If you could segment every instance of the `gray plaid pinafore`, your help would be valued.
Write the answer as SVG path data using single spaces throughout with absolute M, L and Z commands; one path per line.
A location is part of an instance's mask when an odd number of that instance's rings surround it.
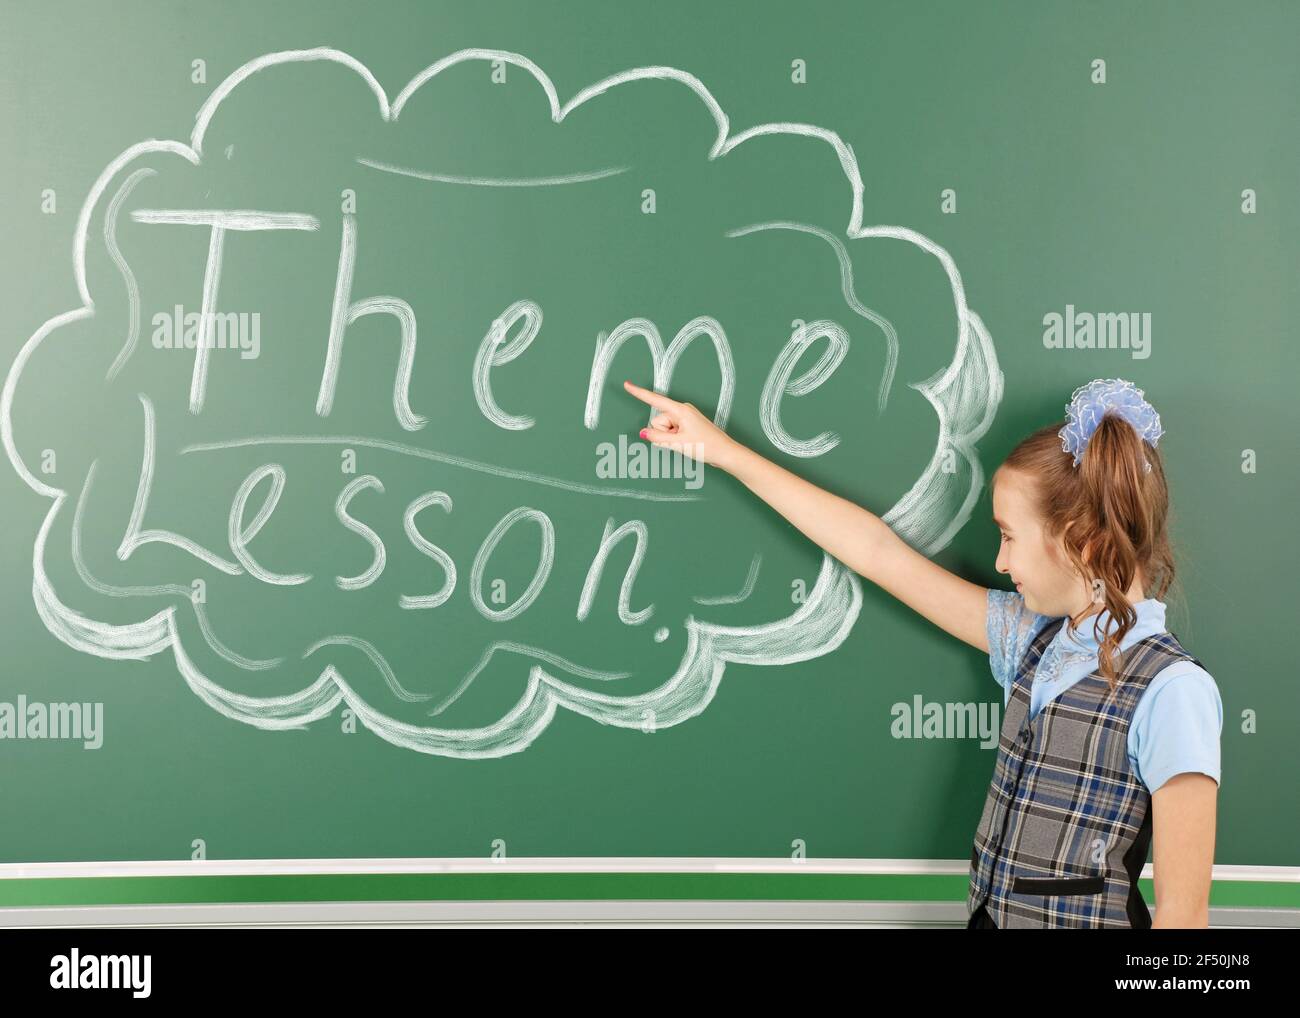
M 1100 671 L 1094 671 L 1044 705 L 1036 717 L 1029 719 L 1032 682 L 1041 656 L 1065 618 L 1052 621 L 1035 637 L 1020 663 L 1005 710 L 994 773 L 973 845 L 967 906 L 971 916 L 983 905 L 998 928 L 1150 928 L 1152 919 L 1137 884 L 1152 841 L 1151 796 L 1130 765 L 1127 753 L 1128 729 L 1141 694 L 1162 669 L 1177 660 L 1200 662 L 1185 651 L 1171 633 L 1156 634 L 1134 644 L 1118 656 L 1119 683 L 1113 695 Z

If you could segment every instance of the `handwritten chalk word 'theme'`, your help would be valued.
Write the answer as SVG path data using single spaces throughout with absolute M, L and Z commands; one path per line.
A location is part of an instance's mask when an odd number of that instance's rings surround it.
M 418 431 L 429 422 L 410 405 L 410 385 L 417 345 L 417 318 L 410 304 L 399 297 L 382 294 L 355 300 L 352 292 L 357 246 L 357 214 L 343 213 L 342 236 L 316 412 L 321 417 L 330 416 L 343 360 L 344 339 L 348 326 L 367 315 L 390 315 L 399 323 L 401 343 L 392 396 L 394 415 L 405 431 Z M 837 445 L 840 437 L 829 431 L 808 440 L 791 437 L 780 424 L 780 404 L 786 395 L 803 396 L 824 383 L 843 361 L 850 341 L 843 327 L 829 319 L 798 323 L 770 370 L 759 401 L 762 429 L 774 446 L 794 455 L 809 457 L 824 455 Z M 667 392 L 678 359 L 695 339 L 708 337 L 718 362 L 720 383 L 714 423 L 725 429 L 734 396 L 736 372 L 730 344 L 721 323 L 710 316 L 700 316 L 684 324 L 666 347 L 655 324 L 646 318 L 632 318 L 597 336 L 583 421 L 590 431 L 598 426 L 602 394 L 616 353 L 627 340 L 640 337 L 651 350 L 655 391 Z M 227 231 L 319 230 L 320 222 L 311 215 L 247 210 L 179 209 L 136 209 L 131 218 L 143 224 L 201 226 L 211 230 L 202 286 L 202 306 L 197 319 L 203 331 L 196 337 L 189 400 L 190 412 L 199 415 L 204 405 L 212 344 L 207 334 L 215 320 Z M 498 405 L 491 390 L 491 371 L 522 356 L 539 333 L 543 315 L 537 303 L 522 299 L 511 304 L 488 328 L 475 358 L 472 381 L 477 404 L 486 418 L 506 430 L 524 430 L 536 424 L 532 416 L 510 413 Z M 816 364 L 798 377 L 792 377 L 802 355 L 821 338 L 828 342 Z

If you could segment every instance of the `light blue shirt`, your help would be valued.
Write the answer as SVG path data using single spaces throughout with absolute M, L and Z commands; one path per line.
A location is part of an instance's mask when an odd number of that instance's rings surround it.
M 1223 716 L 1221 699 L 1214 679 L 1202 668 L 1189 661 L 1177 661 L 1163 668 L 1149 683 L 1136 705 L 1128 736 L 1128 758 L 1138 777 L 1152 794 L 1173 775 L 1190 771 L 1208 774 L 1218 783 L 1220 779 L 1220 744 Z M 988 590 L 986 627 L 993 675 L 1004 688 L 1004 708 L 1009 699 L 1016 672 L 1032 640 L 1054 618 L 1028 610 L 1020 593 L 992 589 Z M 1092 631 L 1094 619 L 1089 617 L 1073 635 L 1064 623 L 1046 648 L 1031 687 L 1030 718 L 1036 716 L 1045 704 L 1098 668 L 1098 642 Z M 1138 622 L 1120 641 L 1121 651 L 1149 636 L 1165 631 L 1165 603 L 1149 598 L 1134 604 Z M 1112 627 L 1110 614 L 1103 610 L 1100 623 L 1104 632 Z

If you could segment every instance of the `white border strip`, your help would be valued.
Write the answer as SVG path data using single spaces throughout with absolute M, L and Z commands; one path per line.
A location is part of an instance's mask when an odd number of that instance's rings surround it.
M 305 928 L 335 927 L 542 928 L 651 928 L 655 927 L 790 928 L 866 927 L 901 929 L 965 928 L 968 920 L 965 904 L 942 902 L 824 901 L 697 901 L 569 901 L 244 903 L 131 906 L 0 908 L 0 928 L 168 927 Z M 1209 928 L 1300 928 L 1300 910 L 1270 909 L 1210 908 Z
M 967 875 L 970 861 L 950 859 L 826 859 L 674 857 L 541 857 L 471 858 L 273 859 L 251 860 L 184 860 L 0 863 L 0 879 L 145 877 L 250 875 L 381 874 L 572 873 L 810 873 L 852 875 Z M 1300 882 L 1300 867 L 1278 866 L 1214 865 L 1213 880 L 1280 882 Z M 1143 869 L 1142 878 L 1153 879 L 1154 867 L 1149 862 Z

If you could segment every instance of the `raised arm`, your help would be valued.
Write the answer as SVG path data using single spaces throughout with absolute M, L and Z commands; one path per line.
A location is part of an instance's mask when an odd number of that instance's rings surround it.
M 660 412 L 641 435 L 653 444 L 666 446 L 731 473 L 815 543 L 846 566 L 877 585 L 955 637 L 988 653 L 986 630 L 987 588 L 958 577 L 909 546 L 879 517 L 852 502 L 815 485 L 730 438 L 691 404 L 678 402 L 625 381 L 625 389 Z

